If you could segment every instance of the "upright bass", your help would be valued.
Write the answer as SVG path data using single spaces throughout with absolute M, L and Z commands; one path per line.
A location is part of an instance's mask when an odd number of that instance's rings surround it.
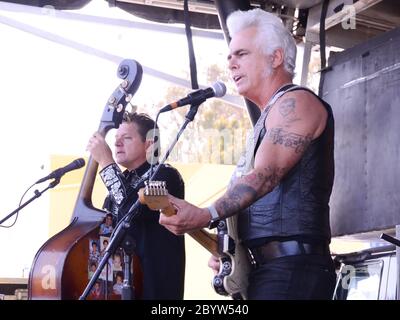
M 99 227 L 103 220 L 105 212 L 94 207 L 92 203 L 92 192 L 97 173 L 98 165 L 90 156 L 73 212 L 71 222 L 66 228 L 45 242 L 35 255 L 30 272 L 28 286 L 28 299 L 78 299 L 84 290 L 88 282 L 88 269 L 86 265 L 89 257 L 89 240 L 97 236 Z M 124 60 L 119 64 L 117 75 L 123 80 L 114 91 L 108 100 L 103 111 L 98 131 L 105 136 L 109 130 L 119 127 L 122 122 L 126 106 L 138 89 L 141 82 L 143 70 L 141 65 L 134 60 Z

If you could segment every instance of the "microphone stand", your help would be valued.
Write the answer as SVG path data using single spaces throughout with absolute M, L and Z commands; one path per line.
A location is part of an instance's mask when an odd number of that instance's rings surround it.
M 60 183 L 60 178 L 57 178 L 48 185 L 45 189 L 41 191 L 35 190 L 34 193 L 35 195 L 27 201 L 21 205 L 16 209 L 13 211 L 0 221 L 0 225 L 2 224 L 11 217 L 18 212 L 23 208 L 33 201 L 38 198 L 46 191 L 51 188 L 53 188 Z
M 138 199 L 131 207 L 129 210 L 117 225 L 110 238 L 110 241 L 103 256 L 100 261 L 97 268 L 79 299 L 80 300 L 85 300 L 99 277 L 104 267 L 113 253 L 121 246 L 121 242 L 125 239 L 126 235 L 131 223 L 138 214 L 140 206 L 142 206 Z M 164 164 L 187 126 L 194 118 L 198 110 L 199 104 L 192 104 L 188 112 L 185 117 L 185 121 L 178 132 L 176 137 L 169 147 L 164 157 L 149 178 L 150 182 L 155 176 L 159 170 L 162 164 Z M 124 281 L 122 299 L 133 300 L 134 298 L 134 289 L 128 281 Z M 124 250 L 128 256 L 133 256 L 133 251 L 129 250 Z M 127 261 L 125 261 L 125 268 L 129 265 Z M 125 275 L 126 277 L 127 272 L 125 269 Z
M 133 280 L 133 276 L 130 271 L 131 271 L 131 266 L 133 259 L 132 259 L 135 251 L 136 245 L 134 239 L 130 235 L 126 235 L 123 242 L 122 246 L 124 253 L 124 277 L 121 296 L 121 300 L 135 300 L 135 288 L 131 284 Z
M 163 159 L 161 160 L 160 165 L 158 165 L 156 169 L 149 179 L 151 181 L 158 171 L 159 168 L 161 164 L 165 163 L 165 162 L 169 156 L 179 139 L 183 132 L 186 128 L 189 123 L 189 122 L 193 121 L 196 114 L 201 103 L 196 103 L 198 104 L 191 104 L 191 106 L 188 112 L 185 116 L 185 121 L 178 132 L 176 137 L 169 147 Z

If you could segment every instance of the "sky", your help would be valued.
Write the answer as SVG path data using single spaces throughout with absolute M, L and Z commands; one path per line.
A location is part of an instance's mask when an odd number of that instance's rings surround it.
M 98 127 L 102 112 L 108 98 L 121 81 L 115 74 L 121 59 L 134 59 L 144 66 L 180 78 L 188 74 L 189 66 L 186 39 L 184 35 L 170 34 L 65 18 L 64 14 L 49 8 L 23 10 L 22 6 L 0 3 L 0 35 L 1 47 L 0 56 L 1 138 L 2 156 L 0 160 L 2 171 L 0 220 L 17 208 L 24 191 L 37 180 L 50 172 L 50 155 L 58 154 L 65 155 L 87 156 L 86 145 L 89 138 Z M 20 211 L 18 222 L 10 229 L 0 228 L 0 257 L 8 257 L 9 262 L 0 264 L 0 277 L 27 277 L 33 257 L 48 235 L 47 224 L 49 195 L 45 194 Z M 134 104 L 145 104 L 149 106 L 148 113 L 155 114 L 155 105 L 165 94 L 165 90 L 171 83 L 154 77 L 145 72 L 139 89 L 132 100 Z M 227 46 L 223 39 L 215 40 L 202 37 L 193 37 L 199 71 L 209 63 L 225 63 Z M 105 1 L 93 1 L 81 10 L 70 11 L 73 14 L 81 14 L 148 23 L 116 8 L 109 8 Z M 33 195 L 34 188 L 27 193 L 24 202 Z M 10 218 L 4 225 L 10 225 L 15 219 Z M 204 84 L 204 79 L 199 78 L 199 83 Z

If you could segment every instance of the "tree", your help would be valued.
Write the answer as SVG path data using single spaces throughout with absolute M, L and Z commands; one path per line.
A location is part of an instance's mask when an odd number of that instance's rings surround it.
M 189 162 L 232 164 L 236 163 L 241 152 L 245 144 L 247 134 L 251 128 L 251 124 L 246 110 L 231 105 L 219 99 L 210 99 L 203 103 L 200 107 L 193 122 L 189 124 L 186 130 L 180 138 L 171 155 L 170 159 L 174 161 Z M 185 116 L 188 110 L 187 106 L 162 115 L 163 120 L 159 122 L 160 129 L 162 133 L 161 141 L 164 152 L 167 147 L 167 143 L 171 143 L 175 137 L 177 132 L 184 121 Z M 158 109 L 165 105 L 165 101 L 175 101 L 185 96 L 191 91 L 181 87 L 171 86 L 167 90 L 164 100 L 159 102 L 157 106 Z M 214 64 L 209 67 L 206 71 L 207 83 L 212 83 L 218 80 L 228 83 L 229 75 L 221 69 L 218 65 Z M 234 90 L 228 87 L 228 93 Z

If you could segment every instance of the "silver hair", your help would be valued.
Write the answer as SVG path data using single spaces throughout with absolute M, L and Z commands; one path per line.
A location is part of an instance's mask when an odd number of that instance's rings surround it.
M 284 25 L 281 19 L 275 15 L 258 8 L 247 11 L 242 11 L 238 10 L 229 15 L 226 21 L 230 36 L 233 37 L 238 32 L 249 27 L 256 27 L 258 31 L 256 40 L 259 44 L 261 50 L 267 55 L 271 54 L 278 48 L 282 48 L 284 53 L 284 68 L 293 78 L 295 66 L 297 48 L 293 37 Z

